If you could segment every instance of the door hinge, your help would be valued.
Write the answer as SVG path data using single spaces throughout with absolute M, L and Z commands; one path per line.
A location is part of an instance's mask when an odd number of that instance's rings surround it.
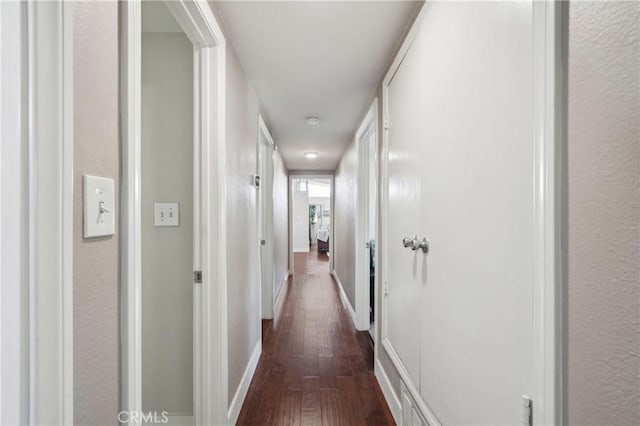
M 202 283 L 202 271 L 194 271 L 194 283 Z
M 385 113 L 383 122 L 384 124 L 384 129 L 389 129 L 390 127 L 390 118 L 388 114 L 386 114 Z
M 384 293 L 386 296 L 389 292 L 389 288 L 388 281 L 385 281 L 384 284 Z
M 523 407 L 522 416 L 523 414 L 522 424 L 526 426 L 532 426 L 533 424 L 532 418 L 533 412 L 532 414 L 533 408 L 533 398 L 527 395 L 522 395 L 522 402 Z

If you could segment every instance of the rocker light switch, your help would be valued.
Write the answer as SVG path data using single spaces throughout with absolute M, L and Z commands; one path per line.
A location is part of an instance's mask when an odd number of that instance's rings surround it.
M 154 225 L 158 227 L 164 227 L 179 226 L 179 203 L 154 203 Z
M 84 197 L 83 204 L 84 218 L 84 238 L 99 237 L 113 235 L 115 231 L 115 210 L 114 187 L 114 180 L 108 178 L 85 175 L 83 177 Z

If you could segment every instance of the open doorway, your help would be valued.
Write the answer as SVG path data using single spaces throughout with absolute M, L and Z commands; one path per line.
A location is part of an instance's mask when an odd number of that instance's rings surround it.
M 226 355 L 218 348 L 225 347 L 227 336 L 220 324 L 223 318 L 210 312 L 227 312 L 218 295 L 225 292 L 226 270 L 218 266 L 225 259 L 218 254 L 226 245 L 226 231 L 217 220 L 225 213 L 224 190 L 217 184 L 225 178 L 226 165 L 223 158 L 215 155 L 225 141 L 222 105 L 224 101 L 222 70 L 224 65 L 223 35 L 209 9 L 199 7 L 191 0 L 178 0 L 170 2 L 127 2 L 121 9 L 122 179 L 120 203 L 122 324 L 121 355 L 121 410 L 136 414 L 123 423 L 140 425 L 141 415 L 170 425 L 223 424 L 227 419 L 227 409 L 222 410 L 202 401 L 220 401 L 227 391 L 218 371 L 208 366 L 227 363 Z
M 376 244 L 377 240 L 377 178 L 378 174 L 377 167 L 377 100 L 375 100 L 360 127 L 356 135 L 358 150 L 358 206 L 357 211 L 358 217 L 356 241 L 361 242 L 357 245 L 356 296 L 356 322 L 359 330 L 368 330 L 371 337 L 375 343 L 376 337 L 375 329 L 377 311 L 376 302 L 378 295 L 377 264 Z
M 376 311 L 375 302 L 377 294 L 376 293 L 376 246 L 377 224 L 377 172 L 376 168 L 377 160 L 377 143 L 375 126 L 372 126 L 363 139 L 363 153 L 365 162 L 365 166 L 362 172 L 366 178 L 363 183 L 365 188 L 365 194 L 363 194 L 365 199 L 364 206 L 367 210 L 365 232 L 365 238 L 366 242 L 365 247 L 368 251 L 363 272 L 366 278 L 368 272 L 368 280 L 365 279 L 369 289 L 368 305 L 369 307 L 369 331 L 371 338 L 375 340 L 375 327 Z
M 182 30 L 165 3 L 145 1 L 142 5 L 141 120 L 141 220 L 142 329 L 142 412 L 165 413 L 171 424 L 184 425 L 193 424 L 194 330 L 193 276 L 195 251 L 194 236 L 200 227 L 194 220 L 194 203 L 199 194 L 194 193 L 194 145 L 198 143 L 194 137 L 194 69 L 193 44 Z
M 291 240 L 293 273 L 305 272 L 330 273 L 331 268 L 332 238 L 332 176 L 292 176 L 290 180 L 291 194 Z
M 259 121 L 257 155 L 258 153 L 258 174 L 259 178 L 258 185 L 258 225 L 260 245 L 261 287 L 262 319 L 274 319 L 274 304 L 276 296 L 276 280 L 274 268 L 274 141 L 261 115 Z

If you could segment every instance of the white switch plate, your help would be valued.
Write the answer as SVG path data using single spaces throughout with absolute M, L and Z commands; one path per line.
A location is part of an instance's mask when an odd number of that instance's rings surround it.
M 89 238 L 113 235 L 115 231 L 115 211 L 114 180 L 107 178 L 88 175 L 83 176 L 84 197 L 83 201 L 84 221 L 84 238 Z
M 179 226 L 179 203 L 154 203 L 154 225 L 159 227 L 164 226 L 170 227 L 173 226 Z

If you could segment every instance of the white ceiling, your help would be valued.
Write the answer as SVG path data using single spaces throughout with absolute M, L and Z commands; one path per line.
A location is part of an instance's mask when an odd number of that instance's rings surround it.
M 334 170 L 346 147 L 351 141 L 380 81 L 387 69 L 405 31 L 421 3 L 417 1 L 217 1 L 213 4 L 218 10 L 243 67 L 256 92 L 276 143 L 289 169 Z M 304 117 L 317 115 L 321 121 L 317 126 L 307 125 Z M 313 160 L 306 159 L 303 154 L 308 151 L 319 152 L 319 157 Z

